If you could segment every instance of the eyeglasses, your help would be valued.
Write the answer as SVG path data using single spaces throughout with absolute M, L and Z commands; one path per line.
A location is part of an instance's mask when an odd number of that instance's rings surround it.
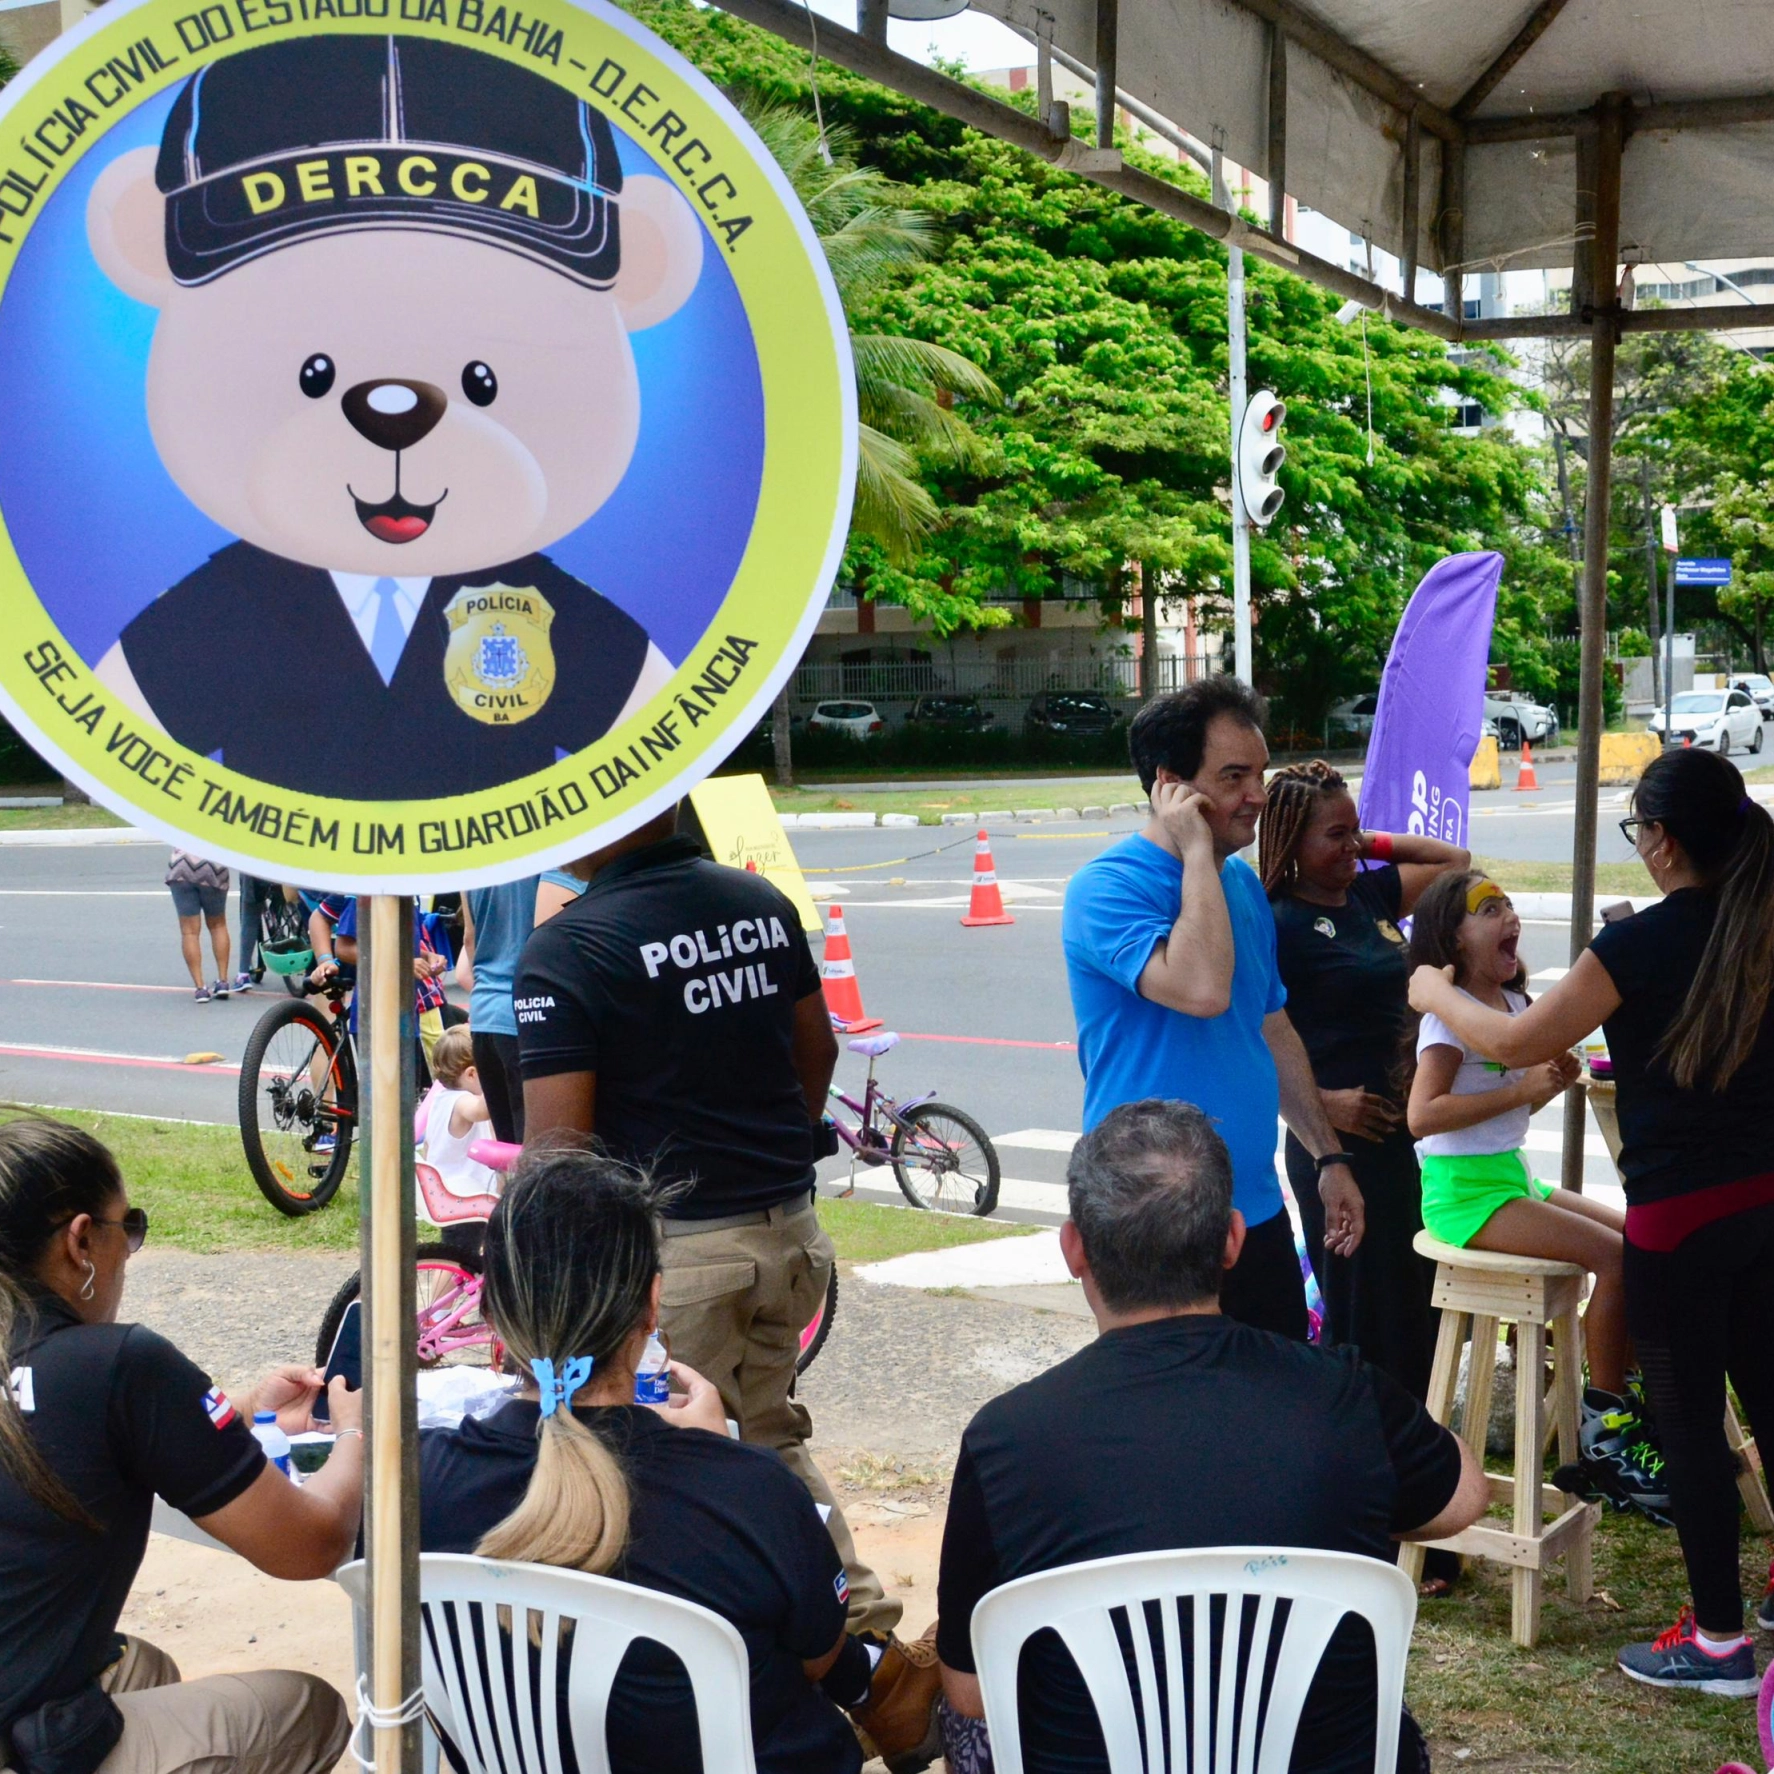
M 128 1253 L 132 1255 L 138 1253 L 144 1245 L 149 1227 L 149 1219 L 146 1210 L 140 1207 L 129 1208 L 119 1220 L 95 1219 L 92 1224 L 118 1228 L 124 1231 Z
M 1619 829 L 1626 841 L 1636 849 L 1639 831 L 1648 822 L 1642 818 L 1630 817 L 1618 821 Z

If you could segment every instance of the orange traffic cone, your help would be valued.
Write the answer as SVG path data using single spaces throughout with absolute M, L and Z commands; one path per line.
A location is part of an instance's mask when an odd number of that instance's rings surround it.
M 1531 745 L 1524 735 L 1521 744 L 1521 753 L 1518 771 L 1518 779 L 1515 787 L 1518 792 L 1525 791 L 1537 792 L 1539 787 L 1531 750 Z
M 834 903 L 829 906 L 829 921 L 826 929 L 821 976 L 827 1008 L 833 1019 L 847 1033 L 861 1033 L 882 1027 L 881 1019 L 868 1017 L 864 1011 L 841 907 Z
M 969 910 L 960 921 L 966 927 L 1013 924 L 1015 920 L 1004 908 L 986 832 L 982 828 L 978 833 Z

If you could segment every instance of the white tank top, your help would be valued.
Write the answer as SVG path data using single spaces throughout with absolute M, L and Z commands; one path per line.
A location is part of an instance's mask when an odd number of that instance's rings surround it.
M 490 1121 L 472 1123 L 468 1134 L 457 1138 L 449 1129 L 454 1106 L 468 1097 L 466 1091 L 434 1088 L 427 1102 L 424 1161 L 436 1169 L 447 1191 L 461 1198 L 499 1192 L 498 1173 L 467 1156 L 467 1148 L 477 1141 L 494 1137 Z

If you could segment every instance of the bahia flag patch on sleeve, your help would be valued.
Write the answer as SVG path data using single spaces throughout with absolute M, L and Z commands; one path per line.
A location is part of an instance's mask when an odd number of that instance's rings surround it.
M 220 1388 L 213 1388 L 203 1395 L 203 1407 L 213 1426 L 218 1430 L 224 1429 L 236 1419 L 234 1407 Z
M 849 1587 L 846 1572 L 840 1571 L 834 1579 L 833 1587 L 837 1599 L 840 1603 L 847 1604 L 849 1597 Z

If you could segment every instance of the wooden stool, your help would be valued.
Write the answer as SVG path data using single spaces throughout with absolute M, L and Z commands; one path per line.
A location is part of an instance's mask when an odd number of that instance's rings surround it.
M 1582 1347 L 1577 1311 L 1586 1275 L 1574 1264 L 1447 1246 L 1424 1232 L 1415 1235 L 1414 1249 L 1437 1264 L 1434 1303 L 1442 1311 L 1427 1404 L 1432 1417 L 1445 1426 L 1452 1418 L 1462 1345 L 1470 1328 L 1472 1346 L 1464 1420 L 1467 1441 L 1482 1464 L 1500 1322 L 1516 1323 L 1516 1478 L 1487 1473 L 1492 1504 L 1512 1504 L 1513 1520 L 1510 1530 L 1480 1521 L 1449 1540 L 1404 1545 L 1397 1562 L 1413 1583 L 1421 1580 L 1426 1544 L 1503 1563 L 1512 1568 L 1512 1639 L 1527 1649 L 1537 1642 L 1543 1576 L 1553 1560 L 1563 1557 L 1569 1594 L 1581 1603 L 1593 1594 L 1592 1537 L 1601 1507 L 1572 1500 L 1538 1477 L 1547 1442 L 1556 1432 L 1561 1463 L 1577 1460 Z M 1541 1391 L 1549 1329 L 1554 1343 L 1554 1379 L 1549 1396 Z
M 1774 1534 L 1774 1508 L 1766 1488 L 1765 1471 L 1756 1443 L 1745 1436 L 1732 1399 L 1727 1391 L 1724 1426 L 1727 1442 L 1736 1460 L 1740 1495 L 1753 1525 L 1764 1534 Z M 1617 1171 L 1621 1149 L 1615 1085 L 1611 1079 L 1590 1078 L 1584 1081 L 1589 1103 Z

